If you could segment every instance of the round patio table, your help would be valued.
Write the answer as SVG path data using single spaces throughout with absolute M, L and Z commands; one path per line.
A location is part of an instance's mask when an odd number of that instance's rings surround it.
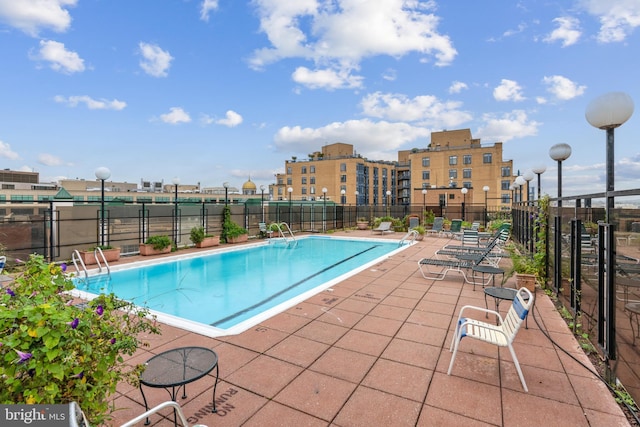
M 484 289 L 485 303 L 486 308 L 488 308 L 487 301 L 487 296 L 493 297 L 495 302 L 495 311 L 498 312 L 500 302 L 504 300 L 513 301 L 518 293 L 518 289 L 499 287 L 488 287 Z M 525 321 L 525 328 L 528 328 L 528 315 Z
M 214 351 L 203 347 L 180 347 L 163 352 L 149 359 L 146 363 L 146 367 L 140 377 L 140 387 L 146 410 L 149 410 L 142 386 L 157 388 L 165 388 L 171 396 L 171 400 L 176 401 L 177 392 L 182 388 L 183 392 L 182 399 L 186 398 L 186 384 L 193 382 L 207 375 L 215 368 L 216 372 L 213 390 L 213 413 L 217 412 L 215 404 L 215 393 L 217 385 L 219 372 L 218 367 L 218 356 Z M 145 425 L 149 424 L 148 416 Z

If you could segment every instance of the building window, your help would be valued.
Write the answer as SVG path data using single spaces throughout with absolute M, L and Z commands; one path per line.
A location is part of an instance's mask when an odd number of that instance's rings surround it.
M 457 165 L 457 156 L 449 156 L 449 165 Z
M 492 162 L 492 154 L 490 153 L 487 153 L 483 154 L 483 163 L 487 164 L 491 164 Z
M 462 185 L 462 187 L 470 189 L 471 187 L 472 189 L 472 183 L 469 181 L 464 181 Z
M 345 172 L 347 171 L 347 167 L 346 163 L 341 163 L 340 166 L 340 170 L 341 172 Z
M 292 179 L 293 178 L 289 177 L 287 179 L 287 185 L 290 186 L 292 185 Z
M 501 183 L 501 190 L 510 190 L 510 181 L 508 180 L 502 180 Z
M 315 166 L 310 166 L 310 173 L 315 173 Z
M 422 174 L 422 179 L 425 180 L 430 180 L 430 171 L 423 171 Z
M 452 179 L 456 179 L 458 177 L 457 170 L 455 169 L 450 169 L 449 172 L 449 178 Z
M 422 160 L 422 167 L 430 167 L 430 158 L 428 157 L 423 157 Z
M 316 193 L 315 186 L 311 186 L 310 189 L 310 194 L 314 194 Z
M 301 172 L 302 174 L 306 174 L 307 172 L 307 168 L 306 166 L 302 166 L 301 168 Z
M 292 174 L 292 167 L 288 166 L 287 169 L 287 174 Z
M 464 155 L 463 158 L 463 164 L 468 165 L 470 165 L 472 162 L 472 155 Z
M 310 184 L 314 184 L 316 183 L 315 181 L 315 177 L 313 176 L 311 177 L 310 178 Z
M 306 187 L 302 187 L 301 190 L 301 194 L 307 194 L 307 190 Z
M 463 178 L 467 179 L 471 179 L 472 177 L 472 170 L 470 169 L 463 169 Z
M 340 182 L 347 182 L 347 175 L 345 174 L 346 175 L 341 175 L 340 178 Z
M 301 183 L 302 185 L 306 185 L 307 183 L 307 177 L 302 177 L 301 179 Z
M 502 194 L 501 199 L 502 203 L 505 204 L 509 204 L 511 202 L 509 194 Z
M 509 166 L 506 166 L 501 168 L 501 176 L 504 177 L 511 177 L 511 170 Z

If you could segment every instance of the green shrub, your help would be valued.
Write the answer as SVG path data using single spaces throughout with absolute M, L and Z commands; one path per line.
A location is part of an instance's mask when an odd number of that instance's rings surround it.
M 77 401 L 93 425 L 100 425 L 109 419 L 114 408 L 108 397 L 116 391 L 116 385 L 124 379 L 136 386 L 143 365 L 131 366 L 123 363 L 123 355 L 132 355 L 142 343 L 138 337 L 142 332 L 159 333 L 147 310 L 137 309 L 130 303 L 117 299 L 113 294 L 101 295 L 82 306 L 71 304 L 73 298 L 67 293 L 74 287 L 69 275 L 65 273 L 66 265 L 47 263 L 41 255 L 32 255 L 24 265 L 24 269 L 7 288 L 3 289 L 0 299 L 0 375 L 3 385 L 0 389 L 0 404 L 58 404 Z
M 152 245 L 155 250 L 161 250 L 166 248 L 172 245 L 171 239 L 166 235 L 159 235 L 153 236 L 148 237 L 144 244 Z

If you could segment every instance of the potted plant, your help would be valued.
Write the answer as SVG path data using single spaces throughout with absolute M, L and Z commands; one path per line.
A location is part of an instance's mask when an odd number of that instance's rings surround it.
M 369 222 L 367 218 L 365 217 L 358 217 L 356 221 L 357 229 L 360 230 L 367 230 L 369 227 Z
M 97 264 L 96 254 L 99 248 L 104 256 L 104 258 L 107 262 L 115 262 L 120 259 L 121 251 L 120 247 L 114 247 L 110 245 L 97 245 L 81 251 L 78 251 L 80 257 L 85 265 L 90 265 Z
M 207 234 L 203 226 L 193 227 L 190 231 L 190 240 L 194 243 L 197 248 L 202 248 L 215 246 L 219 245 L 220 241 L 219 236 L 215 236 L 211 234 Z
M 419 234 L 416 236 L 416 240 L 423 240 L 426 230 L 424 226 L 420 225 L 414 227 L 411 229 L 415 231 Z
M 144 256 L 163 254 L 171 252 L 171 246 L 172 242 L 168 235 L 157 235 L 155 236 L 151 236 L 143 243 L 139 243 L 140 254 Z
M 248 240 L 248 230 L 238 224 L 231 219 L 231 214 L 229 206 L 225 206 L 223 210 L 223 222 L 222 227 L 221 240 L 223 240 L 227 243 L 238 243 L 243 242 Z
M 535 293 L 535 288 L 538 269 L 534 258 L 531 258 L 523 254 L 512 244 L 507 246 L 507 250 L 510 256 L 512 262 L 512 266 L 509 275 L 515 274 L 516 280 L 516 288 L 526 287 L 530 292 Z

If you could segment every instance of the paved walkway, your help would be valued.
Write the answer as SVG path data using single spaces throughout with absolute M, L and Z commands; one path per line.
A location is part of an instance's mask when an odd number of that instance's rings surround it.
M 463 341 L 451 377 L 446 374 L 450 360 L 449 342 L 460 307 L 467 304 L 485 306 L 483 289 L 463 284 L 460 276 L 452 272 L 444 281 L 425 280 L 417 269 L 417 261 L 446 244 L 445 239 L 426 237 L 423 241 L 239 335 L 213 339 L 164 325 L 162 336 L 149 336 L 150 346 L 141 350 L 128 361 L 140 364 L 159 352 L 176 347 L 194 345 L 212 348 L 219 356 L 220 375 L 216 397 L 218 413 L 211 413 L 211 388 L 215 377 L 209 376 L 186 386 L 188 398 L 179 400 L 190 423 L 200 423 L 212 426 L 540 426 L 629 426 L 627 420 L 605 385 L 591 373 L 553 344 L 546 333 L 563 349 L 584 364 L 592 366 L 548 297 L 538 288 L 535 309 L 528 322 L 528 329 L 521 328 L 514 346 L 530 391 L 524 392 L 508 351 L 475 341 Z M 115 398 L 115 426 L 145 412 L 139 389 L 121 383 Z M 151 406 L 169 399 L 164 389 L 144 389 Z M 151 425 L 172 425 L 172 411 L 151 417 Z M 371 232 L 351 231 L 349 235 L 371 237 Z M 403 233 L 392 233 L 385 237 L 399 239 Z M 505 301 L 500 308 L 504 313 L 510 305 Z

